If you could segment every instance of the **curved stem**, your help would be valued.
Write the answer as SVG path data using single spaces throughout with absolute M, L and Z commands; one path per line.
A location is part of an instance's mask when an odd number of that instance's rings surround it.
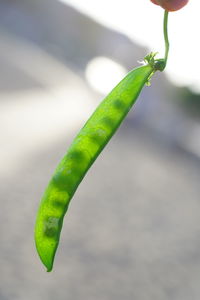
M 168 30 L 168 18 L 169 12 L 166 10 L 165 9 L 164 16 L 164 20 L 163 27 L 165 46 L 165 54 L 164 58 L 156 59 L 155 58 L 156 54 L 157 56 L 157 52 L 152 52 L 149 54 L 144 58 L 144 62 L 149 64 L 153 69 L 153 71 L 150 77 L 157 71 L 163 71 L 165 68 L 167 64 L 168 57 L 170 44 L 169 45 Z
M 164 59 L 165 65 L 166 66 L 168 58 L 169 49 L 170 43 L 169 45 L 168 30 L 168 13 L 169 15 L 168 11 L 165 10 L 164 15 L 164 22 L 163 26 L 164 26 L 163 28 L 164 32 L 165 48 L 165 55 Z

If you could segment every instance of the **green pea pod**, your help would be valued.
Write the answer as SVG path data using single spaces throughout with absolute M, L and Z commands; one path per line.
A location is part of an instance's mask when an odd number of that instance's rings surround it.
M 42 198 L 37 217 L 35 228 L 35 238 L 37 251 L 43 263 L 47 267 L 47 271 L 51 271 L 53 266 L 53 262 L 58 245 L 64 216 L 68 208 L 69 203 L 77 188 L 88 170 L 115 132 L 135 102 L 141 90 L 155 71 L 153 65 L 149 64 L 137 68 L 131 71 L 110 93 L 100 104 L 73 141 L 66 154 L 61 161 L 56 169 L 54 174 Z

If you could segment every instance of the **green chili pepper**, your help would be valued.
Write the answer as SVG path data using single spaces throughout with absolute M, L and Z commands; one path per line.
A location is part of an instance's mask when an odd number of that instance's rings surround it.
M 150 77 L 155 71 L 153 64 L 149 64 L 137 68 L 131 71 L 111 92 L 100 104 L 76 137 L 65 155 L 56 169 L 54 174 L 43 196 L 36 220 L 35 233 L 36 248 L 41 259 L 48 271 L 52 270 L 54 258 L 58 245 L 63 222 L 63 218 L 68 208 L 69 203 L 77 188 L 87 171 L 113 135 L 125 117 L 136 100 L 141 90 Z

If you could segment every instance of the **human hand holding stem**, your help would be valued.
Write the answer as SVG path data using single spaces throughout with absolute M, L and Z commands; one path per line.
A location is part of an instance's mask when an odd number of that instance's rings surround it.
M 154 59 L 157 54 L 152 52 L 144 58 L 144 61 L 148 63 L 153 66 L 154 70 L 151 75 L 150 78 L 157 70 L 162 71 L 164 70 L 167 64 L 168 57 L 169 53 L 169 47 L 170 47 L 168 35 L 168 20 L 169 12 L 174 11 L 176 11 L 184 7 L 189 1 L 190 0 L 151 0 L 151 2 L 157 5 L 159 5 L 165 10 L 164 13 L 163 31 L 164 35 L 165 49 L 165 54 L 164 58 L 158 59 Z
M 184 7 L 189 1 L 190 0 L 151 0 L 154 4 L 159 5 L 163 8 L 165 9 L 164 16 L 164 31 L 165 49 L 165 53 L 163 69 L 163 71 L 166 66 L 168 57 L 169 49 L 168 29 L 168 15 L 170 11 L 176 11 Z

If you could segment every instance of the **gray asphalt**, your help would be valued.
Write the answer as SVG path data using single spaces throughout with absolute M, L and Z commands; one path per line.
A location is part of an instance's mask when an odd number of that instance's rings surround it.
M 126 122 L 95 164 L 82 183 L 71 204 L 65 221 L 60 244 L 56 258 L 53 273 L 46 273 L 37 256 L 34 245 L 33 236 L 33 229 L 38 202 L 49 177 L 66 145 L 66 136 L 53 147 L 46 149 L 41 153 L 35 153 L 11 176 L 1 188 L 2 207 L 1 212 L 1 253 L 0 262 L 1 268 L 0 299 L 78 299 L 161 299 L 165 300 L 172 299 L 199 299 L 200 291 L 199 282 L 200 278 L 199 229 L 200 210 L 199 195 L 199 161 L 176 149 L 148 136 L 144 132 L 128 127 Z

